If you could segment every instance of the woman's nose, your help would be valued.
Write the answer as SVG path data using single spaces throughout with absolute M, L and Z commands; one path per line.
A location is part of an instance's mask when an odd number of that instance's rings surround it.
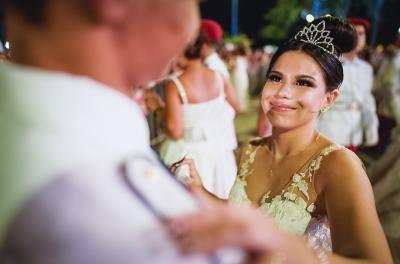
M 289 84 L 285 82 L 281 82 L 276 92 L 275 96 L 279 98 L 289 98 L 291 94 L 291 88 Z

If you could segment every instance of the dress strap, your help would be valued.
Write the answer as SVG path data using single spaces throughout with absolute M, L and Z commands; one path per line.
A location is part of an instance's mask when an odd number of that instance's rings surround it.
M 322 159 L 327 156 L 334 151 L 343 149 L 344 147 L 336 144 L 332 144 L 324 148 L 315 154 L 306 163 L 310 164 L 303 170 L 299 170 L 295 172 L 286 185 L 283 187 L 282 192 L 283 194 L 289 192 L 293 193 L 294 190 L 297 189 L 303 194 L 308 202 L 310 198 L 309 193 L 309 185 L 307 184 L 312 184 L 314 187 L 314 176 L 319 169 Z M 289 193 L 284 195 L 290 195 Z
M 245 181 L 248 175 L 252 173 L 253 171 L 252 166 L 255 160 L 255 157 L 257 152 L 261 145 L 255 146 L 251 144 L 248 144 L 243 150 L 241 163 L 240 166 L 237 176 L 239 179 Z
M 320 169 L 321 162 L 323 159 L 323 158 L 327 156 L 331 153 L 335 151 L 344 149 L 344 147 L 340 145 L 336 144 L 332 144 L 322 149 L 317 156 L 317 157 L 312 160 L 308 169 L 309 173 L 308 174 L 309 180 L 310 182 L 314 182 L 314 176 L 316 172 Z
M 340 145 L 336 144 L 332 144 L 322 149 L 319 155 L 320 157 L 324 157 L 329 155 L 331 153 L 338 150 L 344 149 L 344 147 Z
M 189 103 L 188 100 L 187 95 L 185 91 L 184 87 L 180 81 L 177 77 L 173 76 L 172 78 L 171 76 L 171 80 L 173 81 L 177 88 L 183 103 L 183 104 L 187 104 Z

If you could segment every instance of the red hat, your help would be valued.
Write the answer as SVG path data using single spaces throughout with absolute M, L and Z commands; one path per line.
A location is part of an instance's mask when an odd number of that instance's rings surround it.
M 354 18 L 347 18 L 346 21 L 351 24 L 355 26 L 356 25 L 360 25 L 364 26 L 366 30 L 369 30 L 370 28 L 370 22 L 366 19 L 362 18 L 358 18 L 352 17 Z
M 213 20 L 207 19 L 202 19 L 201 22 L 201 30 L 206 36 L 209 40 L 215 43 L 221 41 L 223 35 L 223 31 L 221 25 L 217 22 Z

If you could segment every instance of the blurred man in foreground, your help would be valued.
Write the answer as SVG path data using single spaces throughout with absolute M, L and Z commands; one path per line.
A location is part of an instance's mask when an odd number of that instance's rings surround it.
M 199 22 L 197 0 L 135 0 L 29 1 L 6 0 L 6 25 L 14 62 L 0 65 L 0 258 L 1 263 L 202 263 L 210 261 L 208 256 L 182 256 L 166 234 L 160 220 L 164 217 L 170 217 L 196 210 L 196 204 L 188 193 L 170 177 L 150 149 L 148 129 L 141 110 L 126 96 L 131 88 L 161 77 L 170 62 L 194 38 Z

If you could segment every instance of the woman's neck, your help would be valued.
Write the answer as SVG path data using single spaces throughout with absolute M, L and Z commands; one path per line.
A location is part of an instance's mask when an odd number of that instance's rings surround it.
M 200 58 L 198 59 L 191 59 L 187 61 L 186 69 L 187 68 L 200 68 L 204 66 Z
M 197 73 L 202 72 L 203 69 L 206 68 L 206 67 L 201 60 L 202 59 L 192 59 L 187 62 L 185 70 L 186 73 L 193 73 L 193 72 Z
M 290 130 L 282 130 L 273 128 L 271 140 L 271 150 L 276 160 L 280 160 L 290 156 L 294 156 L 303 152 L 319 137 L 319 132 L 315 128 L 314 124 L 311 125 Z

